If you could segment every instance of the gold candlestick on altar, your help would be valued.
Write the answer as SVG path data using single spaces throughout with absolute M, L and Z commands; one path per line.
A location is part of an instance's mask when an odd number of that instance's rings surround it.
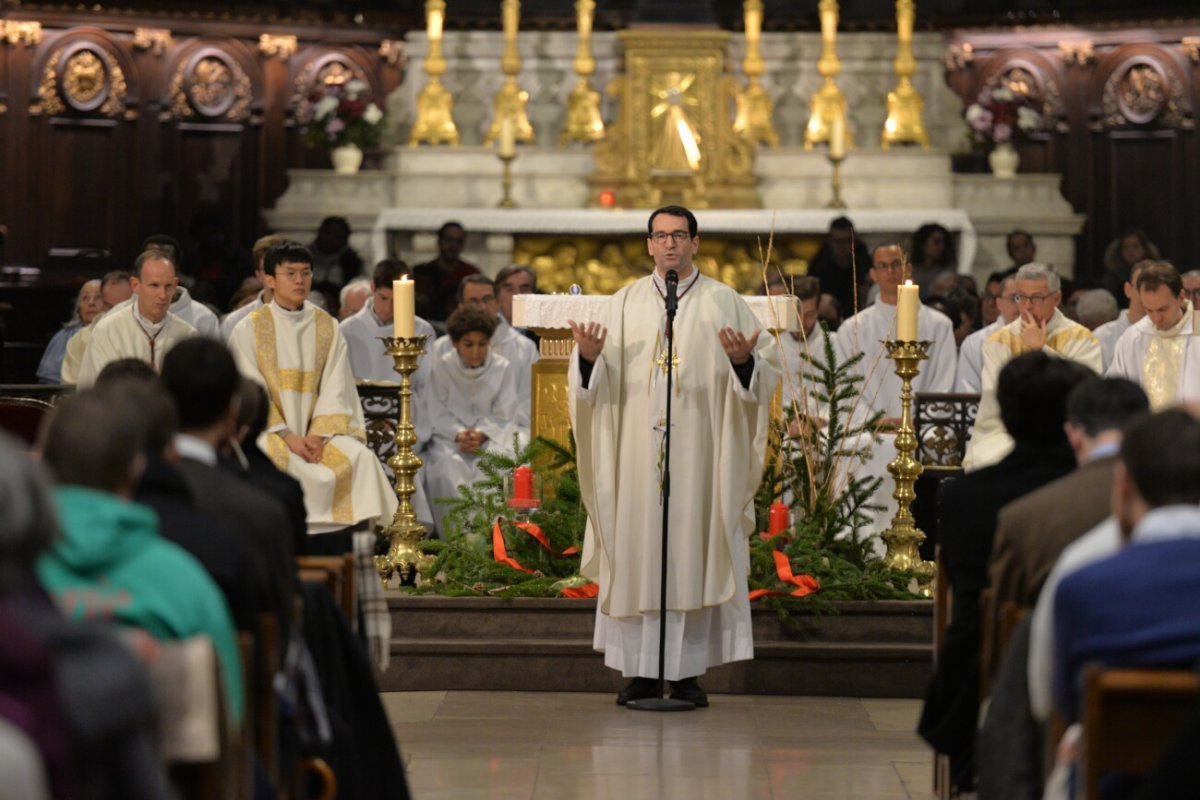
M 417 117 L 410 135 L 409 145 L 414 147 L 421 143 L 436 144 L 444 142 L 455 146 L 459 145 L 459 135 L 452 117 L 453 98 L 441 83 L 440 77 L 447 70 L 447 63 L 442 54 L 442 37 L 446 5 L 445 0 L 426 0 L 427 35 L 429 47 L 423 68 L 429 79 L 417 98 Z
M 884 341 L 888 357 L 895 362 L 895 371 L 902 381 L 901 399 L 902 413 L 895 441 L 897 456 L 887 467 L 896 484 L 893 495 L 898 507 L 889 529 L 880 535 L 888 548 L 884 558 L 885 566 L 895 570 L 915 573 L 931 579 L 934 573 L 932 563 L 922 560 L 917 548 L 926 536 L 915 524 L 910 507 L 916 496 L 914 490 L 915 481 L 923 473 L 923 465 L 913 457 L 917 442 L 912 420 L 912 380 L 919 372 L 919 361 L 926 359 L 931 341 Z M 928 591 L 927 585 L 922 585 L 922 594 Z
M 512 187 L 513 183 L 512 174 L 512 163 L 516 157 L 515 152 L 506 154 L 501 152 L 498 157 L 502 160 L 502 198 L 497 205 L 499 208 L 515 208 L 518 206 L 512 196 Z
M 773 104 L 760 82 L 760 77 L 766 69 L 760 49 L 763 8 L 763 0 L 744 0 L 744 20 L 746 52 L 742 65 L 747 78 L 747 86 L 736 94 L 737 113 L 733 126 L 734 132 L 755 143 L 765 144 L 773 148 L 779 147 L 779 139 L 772 122 Z
M 494 98 L 494 117 L 484 141 L 484 146 L 491 146 L 500 135 L 504 119 L 512 119 L 514 140 L 524 143 L 531 143 L 536 139 L 527 114 L 528 92 L 520 88 L 517 79 L 522 64 L 518 43 L 518 30 L 520 7 L 520 0 L 502 0 L 503 31 L 505 42 L 505 50 L 501 60 L 501 69 L 507 77 L 504 84 Z
M 591 34 L 595 4 L 594 0 L 578 0 L 575 4 L 578 33 L 578 48 L 572 65 L 578 77 L 576 85 L 569 96 L 566 120 L 560 139 L 562 145 L 573 141 L 591 143 L 602 139 L 606 132 L 600 112 L 600 94 L 590 84 L 590 76 L 595 73 L 596 63 L 591 50 Z
M 815 143 L 829 141 L 832 123 L 835 118 L 840 117 L 844 120 L 846 116 L 846 100 L 835 80 L 841 68 L 836 51 L 836 40 L 839 11 L 837 0 L 820 0 L 818 6 L 821 22 L 822 52 L 818 62 L 818 72 L 824 79 L 822 87 L 811 97 L 811 115 L 805 131 L 804 148 L 810 151 Z M 848 131 L 845 143 L 846 148 L 854 146 Z
M 912 50 L 912 42 L 915 7 L 914 0 L 896 0 L 896 14 L 899 48 L 894 64 L 894 70 L 898 78 L 898 83 L 895 89 L 889 93 L 887 101 L 888 113 L 881 136 L 881 147 L 886 150 L 891 144 L 904 143 L 918 143 L 925 149 L 929 149 L 929 136 L 923 122 L 924 100 L 911 83 L 911 76 L 916 72 L 916 63 Z
M 832 166 L 832 198 L 827 208 L 842 209 L 847 207 L 841 196 L 842 183 L 840 170 L 842 161 L 846 158 L 845 145 L 847 133 L 844 118 L 839 116 L 833 118 L 830 130 L 827 156 Z
M 383 338 L 386 353 L 394 358 L 394 368 L 401 376 L 399 394 L 400 404 L 398 424 L 395 435 L 396 451 L 387 462 L 394 472 L 396 493 L 399 503 L 391 524 L 379 534 L 389 539 L 388 554 L 376 557 L 376 567 L 385 587 L 394 571 L 400 575 L 402 583 L 413 583 L 418 565 L 423 558 L 418 545 L 427 530 L 417 519 L 410 499 L 415 492 L 415 477 L 424 462 L 411 449 L 417 440 L 411 414 L 411 375 L 417 369 L 418 357 L 425 352 L 425 336 Z

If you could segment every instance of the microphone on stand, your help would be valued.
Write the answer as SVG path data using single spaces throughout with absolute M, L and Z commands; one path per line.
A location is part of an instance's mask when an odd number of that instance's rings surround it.
M 673 319 L 676 313 L 677 307 L 677 294 L 679 278 L 677 271 L 672 269 L 667 271 L 665 276 L 666 292 L 665 305 L 667 314 L 669 319 Z

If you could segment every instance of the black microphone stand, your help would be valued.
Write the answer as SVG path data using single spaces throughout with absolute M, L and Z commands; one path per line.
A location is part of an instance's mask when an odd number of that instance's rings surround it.
M 672 427 L 672 402 L 674 347 L 674 323 L 678 303 L 677 294 L 679 277 L 676 270 L 668 270 L 665 277 L 666 333 L 667 348 L 665 365 L 667 374 L 663 465 L 661 499 L 662 513 L 661 538 L 661 555 L 657 697 L 629 701 L 624 707 L 635 710 L 660 711 L 678 711 L 693 710 L 697 707 L 690 701 L 664 697 L 665 685 L 665 654 L 667 599 L 669 506 L 670 496 L 670 447 Z

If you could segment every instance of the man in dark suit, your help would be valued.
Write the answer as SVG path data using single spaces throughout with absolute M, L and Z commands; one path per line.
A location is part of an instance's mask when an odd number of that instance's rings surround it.
M 939 533 L 943 558 L 953 598 L 954 613 L 926 698 L 918 731 L 935 749 L 950 756 L 952 779 L 963 792 L 973 784 L 973 743 L 979 703 L 980 593 L 987 585 L 987 570 L 998 513 L 1002 506 L 1072 471 L 1076 461 L 1065 436 L 1066 399 L 1071 389 L 1093 373 L 1075 362 L 1036 351 L 1018 356 L 1005 365 L 998 378 L 997 395 L 1002 423 L 1016 443 L 1013 451 L 1000 462 L 942 485 L 939 501 Z
M 1079 465 L 1073 472 L 1005 506 L 999 514 L 989 573 L 995 607 L 1009 601 L 1030 609 L 1035 603 L 1047 576 L 1065 547 L 1109 516 L 1112 473 L 1120 446 L 1122 427 L 1138 414 L 1150 410 L 1146 395 L 1139 385 L 1122 378 L 1092 378 L 1075 387 L 1068 397 L 1066 433 Z
M 241 378 L 231 354 L 224 345 L 206 337 L 194 337 L 185 348 L 179 344 L 167 354 L 163 362 L 162 382 L 175 401 L 179 414 L 179 434 L 174 442 L 181 458 L 179 467 L 200 508 L 209 511 L 233 529 L 241 532 L 244 540 L 266 559 L 271 568 L 272 606 L 279 618 L 282 643 L 287 641 L 286 632 L 292 617 L 296 570 L 292 540 L 285 512 L 274 498 L 253 487 L 220 465 L 219 448 L 233 434 L 237 415 L 237 393 Z

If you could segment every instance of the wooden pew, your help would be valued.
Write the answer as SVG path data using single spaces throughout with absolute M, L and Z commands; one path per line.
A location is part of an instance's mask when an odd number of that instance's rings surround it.
M 1099 778 L 1105 774 L 1143 775 L 1157 763 L 1169 740 L 1193 711 L 1200 694 L 1200 675 L 1188 670 L 1109 669 L 1093 666 L 1086 669 L 1083 708 L 1083 747 L 1080 773 L 1084 797 L 1094 800 L 1099 797 Z

